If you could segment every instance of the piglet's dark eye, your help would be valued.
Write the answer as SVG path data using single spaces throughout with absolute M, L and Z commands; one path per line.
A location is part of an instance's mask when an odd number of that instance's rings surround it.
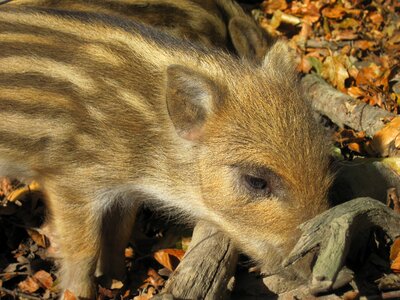
M 253 192 L 260 194 L 269 194 L 270 192 L 270 188 L 268 183 L 265 179 L 257 177 L 250 175 L 244 175 L 243 177 L 244 183 L 247 189 Z

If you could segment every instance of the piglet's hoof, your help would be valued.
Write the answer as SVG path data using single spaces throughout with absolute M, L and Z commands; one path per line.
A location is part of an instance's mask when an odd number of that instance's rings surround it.
M 301 225 L 300 229 L 304 232 L 286 261 L 284 263 L 285 266 L 289 266 L 314 249 L 319 248 L 319 255 L 313 268 L 312 280 L 310 288 L 314 294 L 331 291 L 348 283 L 352 278 L 352 272 L 343 266 L 350 249 L 351 243 L 360 232 L 366 232 L 376 228 L 381 228 L 393 240 L 400 236 L 400 216 L 383 204 L 378 201 L 368 197 L 357 198 L 337 206 L 321 214 L 309 221 Z

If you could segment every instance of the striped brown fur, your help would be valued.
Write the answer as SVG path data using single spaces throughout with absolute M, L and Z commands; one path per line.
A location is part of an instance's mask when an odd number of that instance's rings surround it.
M 0 40 L 0 175 L 34 178 L 41 183 L 47 196 L 53 225 L 57 235 L 61 258 L 61 285 L 82 298 L 92 298 L 94 292 L 93 279 L 97 261 L 100 256 L 100 272 L 111 278 L 121 278 L 123 274 L 123 250 L 129 236 L 137 207 L 144 201 L 190 219 L 205 219 L 217 225 L 231 237 L 238 246 L 269 270 L 279 269 L 280 263 L 298 238 L 297 226 L 327 207 L 326 194 L 330 181 L 328 170 L 327 147 L 322 133 L 314 122 L 310 108 L 302 96 L 289 52 L 284 42 L 277 41 L 266 54 L 261 67 L 214 49 L 183 41 L 146 26 L 128 20 L 100 14 L 0 6 L 0 36 L 8 37 Z
M 157 28 L 180 39 L 184 39 L 210 47 L 216 47 L 228 51 L 255 62 L 260 63 L 272 40 L 255 22 L 235 1 L 229 0 L 62 0 L 11 0 L 6 5 L 21 6 L 28 6 L 62 10 L 95 13 L 99 13 L 137 21 Z
M 6 5 L 13 5 L 43 7 L 76 11 L 107 14 L 121 18 L 127 18 L 139 21 L 159 28 L 168 33 L 193 41 L 200 42 L 209 46 L 225 47 L 227 42 L 227 30 L 222 18 L 222 15 L 214 1 L 188 1 L 166 0 L 148 0 L 144 1 L 108 0 L 104 1 L 82 0 L 14 0 Z

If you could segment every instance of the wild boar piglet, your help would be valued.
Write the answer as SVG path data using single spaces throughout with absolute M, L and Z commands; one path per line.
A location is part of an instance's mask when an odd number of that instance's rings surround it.
M 301 92 L 292 60 L 285 42 L 277 41 L 267 53 L 261 66 L 235 58 L 219 51 L 182 41 L 146 26 L 102 15 L 33 9 L 20 9 L 0 7 L 0 175 L 35 179 L 43 186 L 61 257 L 60 279 L 62 287 L 82 298 L 92 298 L 95 290 L 94 279 L 96 264 L 105 276 L 118 279 L 124 276 L 124 248 L 128 241 L 138 207 L 143 203 L 151 203 L 170 213 L 178 213 L 191 220 L 202 219 L 210 221 L 230 236 L 237 245 L 265 268 L 271 270 L 278 267 L 299 236 L 298 225 L 327 208 L 326 194 L 330 181 L 326 143 Z

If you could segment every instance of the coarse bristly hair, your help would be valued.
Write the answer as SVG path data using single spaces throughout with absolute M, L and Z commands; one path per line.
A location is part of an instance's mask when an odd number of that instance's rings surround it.
M 129 237 L 139 205 L 144 202 L 162 203 L 172 213 L 174 209 L 188 218 L 208 220 L 229 235 L 237 245 L 265 268 L 279 268 L 282 258 L 289 253 L 299 235 L 297 226 L 327 208 L 327 192 L 331 179 L 328 169 L 328 144 L 313 118 L 309 103 L 304 99 L 286 43 L 280 40 L 270 46 L 261 65 L 219 51 L 177 39 L 145 25 L 100 14 L 0 7 L 0 175 L 15 176 L 29 176 L 39 181 L 44 188 L 61 255 L 61 286 L 82 298 L 91 298 L 94 294 L 93 279 L 98 259 L 101 273 L 113 278 L 122 278 L 124 269 L 123 250 Z

